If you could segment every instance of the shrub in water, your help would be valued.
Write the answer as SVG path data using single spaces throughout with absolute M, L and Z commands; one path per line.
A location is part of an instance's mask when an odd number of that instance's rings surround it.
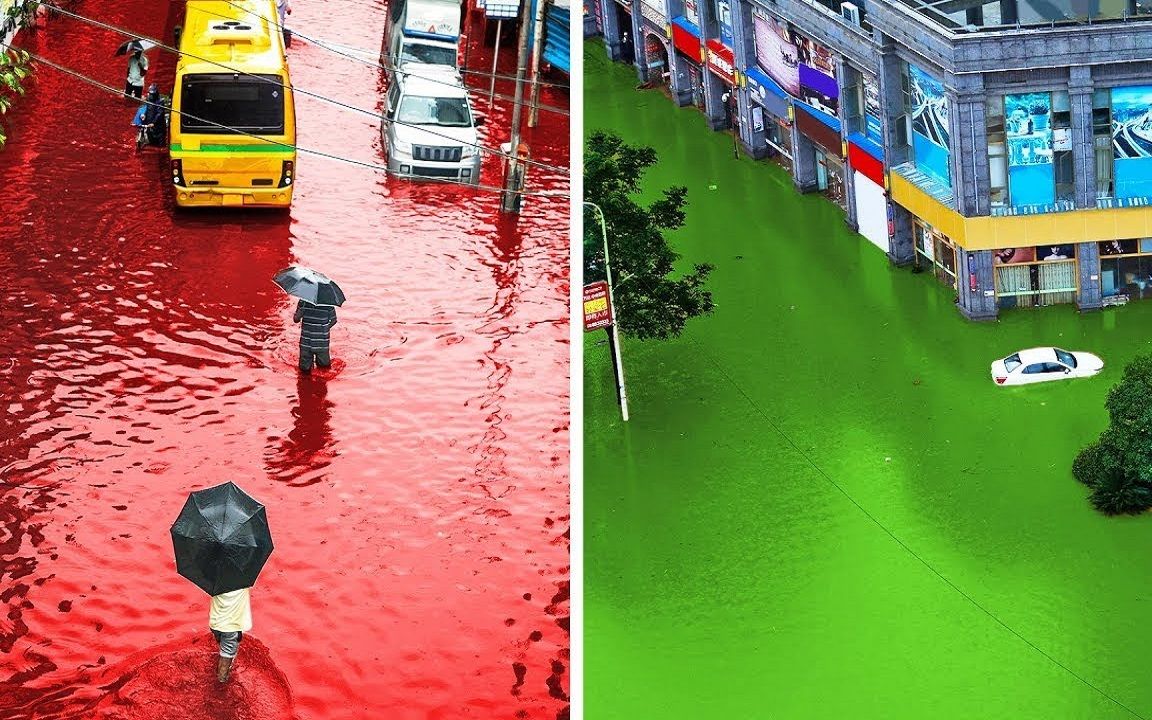
M 1152 507 L 1152 489 L 1146 484 L 1119 473 L 1109 473 L 1104 476 L 1091 494 L 1090 501 L 1096 509 L 1108 515 L 1127 514 L 1138 514 Z

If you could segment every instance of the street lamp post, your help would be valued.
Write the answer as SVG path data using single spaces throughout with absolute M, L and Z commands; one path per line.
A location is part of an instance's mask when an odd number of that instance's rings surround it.
M 613 357 L 615 376 L 617 384 L 618 397 L 623 421 L 627 422 L 629 418 L 624 372 L 619 340 L 618 327 L 616 320 L 616 306 L 614 298 L 614 284 L 611 271 L 606 223 L 602 209 L 595 203 L 585 201 L 581 204 L 592 208 L 598 217 L 602 233 L 602 237 L 605 260 L 605 270 L 608 289 L 609 302 L 612 314 L 610 327 L 608 331 L 610 347 Z

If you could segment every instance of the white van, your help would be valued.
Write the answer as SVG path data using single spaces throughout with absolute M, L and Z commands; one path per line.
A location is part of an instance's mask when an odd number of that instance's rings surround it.
M 382 130 L 389 170 L 394 173 L 413 178 L 447 178 L 478 184 L 482 157 L 477 128 L 483 121 L 473 113 L 467 90 L 458 74 L 449 67 L 414 64 L 406 64 L 396 74 L 388 90 Z
M 382 54 L 382 64 L 391 71 L 408 63 L 420 63 L 458 67 L 458 58 L 462 10 L 462 3 L 458 0 L 391 0 L 385 32 L 386 47 Z

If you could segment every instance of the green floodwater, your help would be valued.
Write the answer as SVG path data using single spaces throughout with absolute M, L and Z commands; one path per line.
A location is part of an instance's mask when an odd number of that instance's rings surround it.
M 1131 356 L 1152 350 L 1152 302 L 1080 316 L 1072 306 L 1008 312 L 996 323 L 965 322 L 932 276 L 890 267 L 884 254 L 845 227 L 842 211 L 820 197 L 797 195 L 784 171 L 766 162 L 732 158 L 732 135 L 709 132 L 703 115 L 654 91 L 637 91 L 633 69 L 608 62 L 600 44 L 585 45 L 585 130 L 612 129 L 630 142 L 657 147 L 662 161 L 646 178 L 651 191 L 679 183 L 689 187 L 688 224 L 671 238 L 686 261 L 711 261 L 716 313 L 691 322 L 683 337 L 671 342 L 623 342 L 632 419 L 620 422 L 605 334 L 585 335 L 585 718 L 607 719 L 1108 718 L 1152 717 L 1152 517 L 1106 518 L 1096 513 L 1069 472 L 1073 457 L 1106 426 L 1104 398 Z M 1107 364 L 1099 378 L 1017 388 L 996 388 L 989 378 L 990 361 L 1020 348 L 1050 344 L 1099 353 Z

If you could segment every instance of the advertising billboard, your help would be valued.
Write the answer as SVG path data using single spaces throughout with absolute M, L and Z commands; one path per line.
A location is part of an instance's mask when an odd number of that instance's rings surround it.
M 726 45 L 730 47 L 734 46 L 730 0 L 717 0 L 716 5 L 716 13 L 720 34 L 720 40 Z
M 1024 93 L 1004 96 L 1004 110 L 1010 202 L 1014 206 L 1038 204 L 1049 204 L 1055 202 L 1055 177 L 1053 159 L 1053 131 L 1051 127 L 1051 93 Z
M 909 77 L 912 91 L 912 140 L 915 164 L 918 170 L 951 187 L 951 179 L 949 165 L 950 156 L 949 115 L 948 101 L 942 84 L 914 65 L 908 64 Z
M 792 25 L 760 13 L 754 13 L 754 31 L 757 61 L 763 71 L 792 96 L 835 119 L 839 108 L 839 91 L 835 67 L 836 63 L 831 51 L 797 32 Z
M 1116 198 L 1152 197 L 1152 86 L 1135 86 L 1131 87 L 1113 88 L 1111 92 L 1115 187 Z
M 864 110 L 866 126 L 866 137 L 880 146 L 884 146 L 881 118 L 879 84 L 875 78 L 866 74 L 861 74 L 864 93 Z

